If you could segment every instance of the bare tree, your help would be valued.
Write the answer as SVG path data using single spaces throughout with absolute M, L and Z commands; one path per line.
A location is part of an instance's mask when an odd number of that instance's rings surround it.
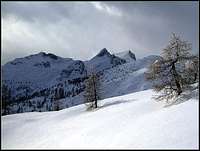
M 186 41 L 182 40 L 177 36 L 173 33 L 170 41 L 168 46 L 164 49 L 163 48 L 162 59 L 158 60 L 157 60 L 149 67 L 149 71 L 146 73 L 146 77 L 148 81 L 149 80 L 153 82 L 153 86 L 154 90 L 158 92 L 160 91 L 164 92 L 155 99 L 159 100 L 172 98 L 173 96 L 177 96 L 181 94 L 182 93 L 184 88 L 188 87 L 190 84 L 195 82 L 197 78 L 197 72 L 198 57 L 191 54 L 190 55 L 191 48 L 191 44 Z M 186 62 L 188 62 L 189 61 L 193 63 L 193 68 L 186 68 Z M 192 70 L 194 74 L 193 75 L 189 71 Z M 194 78 L 190 78 L 193 76 L 194 75 Z
M 97 105 L 98 98 L 99 100 L 100 98 L 100 92 L 99 94 L 100 88 L 100 81 L 98 76 L 96 75 L 98 74 L 92 73 L 89 77 L 85 82 L 85 91 L 84 96 L 86 105 L 88 106 L 88 110 L 91 109 L 99 107 Z

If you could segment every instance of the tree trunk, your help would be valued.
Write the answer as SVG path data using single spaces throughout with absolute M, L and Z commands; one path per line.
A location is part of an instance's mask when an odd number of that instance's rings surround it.
M 177 72 L 176 73 L 175 63 L 173 63 L 172 66 L 173 74 L 175 81 L 177 89 L 178 96 L 179 95 L 183 92 L 182 91 L 179 80 Z

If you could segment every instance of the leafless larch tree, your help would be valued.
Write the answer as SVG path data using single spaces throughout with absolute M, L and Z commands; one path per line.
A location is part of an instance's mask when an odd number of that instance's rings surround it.
M 156 99 L 160 100 L 172 98 L 174 96 L 179 96 L 183 91 L 186 88 L 192 84 L 198 82 L 199 76 L 199 59 L 198 55 L 193 55 L 190 53 L 192 49 L 191 44 L 186 41 L 183 40 L 178 36 L 173 33 L 170 41 L 168 46 L 164 49 L 163 50 L 161 59 L 157 60 L 150 66 L 148 71 L 146 74 L 146 79 L 153 82 L 153 87 L 157 92 L 161 91 L 162 93 Z

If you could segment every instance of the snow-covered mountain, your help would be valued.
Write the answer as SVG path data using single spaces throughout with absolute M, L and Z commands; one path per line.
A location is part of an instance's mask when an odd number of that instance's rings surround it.
M 46 54 L 45 52 L 41 52 L 41 53 L 33 55 L 23 58 L 18 58 L 13 61 L 9 62 L 3 66 L 2 72 L 3 82 L 8 83 L 8 85 L 11 85 L 15 87 L 15 88 L 22 84 L 24 84 L 33 88 L 34 89 L 38 89 L 42 88 L 49 87 L 67 79 L 77 78 L 86 75 L 86 70 L 83 62 L 78 60 L 74 60 L 70 58 L 63 58 L 56 56 L 52 54 Z
M 198 98 L 192 97 L 189 100 L 173 106 L 165 107 L 165 103 L 152 100 L 152 96 L 156 93 L 150 89 L 121 96 L 100 100 L 98 103 L 99 108 L 95 111 L 86 111 L 85 105 L 80 105 L 59 111 L 45 112 L 41 113 L 37 112 L 8 115 L 2 117 L 2 143 L 1 145 L 2 149 L 181 149 L 199 149 L 199 130 L 198 126 L 199 112 L 199 103 Z
M 104 48 L 95 56 L 88 61 L 74 60 L 70 58 L 64 58 L 48 53 L 42 52 L 22 58 L 18 58 L 4 65 L 2 69 L 2 81 L 4 86 L 6 86 L 9 91 L 11 96 L 9 100 L 7 107 L 9 111 L 5 113 L 6 110 L 2 110 L 4 114 L 8 114 L 32 111 L 44 111 L 53 110 L 53 104 L 55 99 L 60 101 L 59 102 L 60 109 L 77 105 L 83 103 L 83 95 L 85 86 L 84 83 L 91 71 L 97 73 L 100 77 L 102 84 L 102 98 L 121 95 L 133 92 L 144 90 L 151 88 L 151 84 L 145 81 L 144 74 L 150 64 L 161 57 L 159 56 L 149 56 L 136 60 L 135 54 L 130 51 L 118 54 L 110 54 L 108 50 Z

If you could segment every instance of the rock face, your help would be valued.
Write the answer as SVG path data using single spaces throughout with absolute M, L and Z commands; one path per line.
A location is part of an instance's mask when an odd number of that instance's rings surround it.
M 42 52 L 22 58 L 18 58 L 6 64 L 2 67 L 2 77 L 3 89 L 2 93 L 3 97 L 3 105 L 2 114 L 9 114 L 34 111 L 47 111 L 54 110 L 55 103 L 58 103 L 59 109 L 69 107 L 83 103 L 83 94 L 85 87 L 84 82 L 88 77 L 91 72 L 96 72 L 100 77 L 103 91 L 102 94 L 102 98 L 119 95 L 151 88 L 150 84 L 144 81 L 144 71 L 149 64 L 159 58 L 159 56 L 154 56 L 146 57 L 143 59 L 136 60 L 135 54 L 130 51 L 119 54 L 110 54 L 108 50 L 104 48 L 95 56 L 91 59 L 87 61 L 74 60 L 70 58 L 63 58 L 50 53 Z

